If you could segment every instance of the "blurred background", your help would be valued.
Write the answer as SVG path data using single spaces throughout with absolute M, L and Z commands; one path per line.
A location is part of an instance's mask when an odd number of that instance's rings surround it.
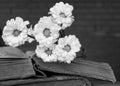
M 82 45 L 85 49 L 87 54 L 87 59 L 95 61 L 106 62 L 110 64 L 111 65 L 118 80 L 120 80 L 120 0 L 63 0 L 63 2 L 68 3 L 74 6 L 73 16 L 75 17 L 75 20 L 71 27 L 66 29 L 66 34 L 75 34 L 79 39 Z M 17 16 L 19 16 L 23 18 L 25 20 L 29 20 L 30 22 L 33 26 L 38 22 L 39 18 L 44 16 L 48 16 L 49 9 L 57 2 L 61 1 L 59 0 L 0 0 L 0 46 L 4 46 L 4 43 L 2 39 L 1 40 L 2 30 L 6 23 L 6 21 Z M 27 50 L 27 45 L 26 48 Z

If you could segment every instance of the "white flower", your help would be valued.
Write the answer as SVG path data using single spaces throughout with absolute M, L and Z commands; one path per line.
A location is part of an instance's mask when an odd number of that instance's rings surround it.
M 55 45 L 49 46 L 44 46 L 38 45 L 35 51 L 35 52 L 38 57 L 39 58 L 40 58 L 45 62 L 56 62 L 57 61 L 57 57 L 55 53 L 54 54 Z
M 81 44 L 80 43 L 77 37 L 76 39 L 76 36 L 72 35 L 71 35 L 67 36 L 63 37 L 65 38 L 60 38 L 58 41 L 58 45 L 56 47 L 55 52 L 58 57 L 58 61 L 69 63 L 71 63 L 72 59 L 73 61 L 76 56 L 76 52 L 80 51 Z
M 63 4 L 65 3 L 62 2 L 58 2 L 60 3 L 56 3 L 52 8 L 51 6 L 49 14 L 51 14 L 57 23 L 61 25 L 63 30 L 64 29 L 67 27 L 71 26 L 72 22 L 73 24 L 74 19 L 73 15 L 72 17 L 73 6 L 68 4 L 68 3 Z
M 5 43 L 10 46 L 16 47 L 25 43 L 26 40 L 27 42 L 27 34 L 28 30 L 27 32 L 27 26 L 29 23 L 29 21 L 22 21 L 24 20 L 20 17 L 15 17 L 17 18 L 9 20 L 6 22 L 6 26 L 4 27 L 2 37 Z
M 51 17 L 43 17 L 41 18 L 40 18 L 39 22 L 35 25 L 33 33 L 34 33 L 35 38 L 37 41 L 38 42 L 41 44 L 50 45 L 48 44 L 54 43 L 59 36 L 59 30 L 62 28 L 56 24 L 52 22 Z

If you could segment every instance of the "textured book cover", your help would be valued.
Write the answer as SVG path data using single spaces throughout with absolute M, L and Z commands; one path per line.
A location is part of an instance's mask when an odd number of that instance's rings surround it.
M 32 76 L 36 75 L 35 74 L 35 72 L 34 72 L 32 64 L 30 59 L 28 58 L 20 58 L 22 59 L 18 58 L 20 59 L 0 59 L 0 80 L 15 79 L 20 79 Z
M 82 76 L 94 78 L 98 79 L 111 81 L 114 82 L 116 81 L 116 79 L 114 75 L 113 71 L 110 65 L 106 63 L 98 62 L 91 61 L 87 60 L 80 59 L 78 58 L 74 60 L 71 64 L 61 63 L 52 63 L 46 62 L 48 63 L 43 62 L 40 58 L 34 57 L 33 60 L 34 60 L 36 65 L 38 66 L 38 70 L 42 70 L 49 71 L 57 73 L 66 74 L 74 75 L 78 76 Z
M 13 79 L 20 79 L 32 76 L 36 75 L 35 74 L 32 64 L 31 59 L 27 57 L 28 56 L 23 53 L 23 52 L 16 48 L 10 47 L 1 47 L 0 50 L 0 81 L 4 80 Z
M 13 80 L 3 81 L 0 83 L 0 86 L 91 86 L 91 84 L 86 78 L 73 76 L 67 76 L 63 75 L 65 76 L 55 76 L 43 78 L 30 78 L 19 80 L 21 79 L 17 80 Z

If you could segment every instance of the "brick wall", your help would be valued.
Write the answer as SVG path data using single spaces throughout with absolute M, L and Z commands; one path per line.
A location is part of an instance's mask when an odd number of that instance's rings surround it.
M 85 47 L 87 53 L 88 59 L 98 61 L 102 61 L 110 63 L 114 70 L 117 78 L 120 79 L 120 28 L 120 0 L 64 0 L 64 2 L 67 2 L 74 6 L 74 9 L 73 14 L 75 17 L 75 21 L 71 27 L 66 30 L 66 34 L 76 34 L 79 38 L 83 47 Z M 26 20 L 30 20 L 31 24 L 36 24 L 40 17 L 45 16 L 46 17 L 50 7 L 51 7 L 57 2 L 59 2 L 59 0 L 0 0 L 0 29 L 2 30 L 3 26 L 4 28 L 5 23 L 8 19 L 15 18 L 13 17 L 19 16 L 25 19 Z M 3 45 L 2 39 L 1 41 L 1 45 Z

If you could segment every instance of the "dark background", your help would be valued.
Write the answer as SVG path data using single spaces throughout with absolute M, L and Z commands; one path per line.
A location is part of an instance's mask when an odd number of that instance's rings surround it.
M 87 55 L 87 59 L 93 60 L 94 61 L 98 61 L 105 62 L 109 63 L 112 67 L 118 80 L 120 80 L 120 35 L 120 0 L 64 0 L 64 2 L 66 2 L 74 6 L 74 9 L 73 14 L 75 17 L 75 21 L 71 27 L 66 29 L 66 34 L 75 34 L 80 39 L 82 46 L 86 49 Z M 7 20 L 15 17 L 18 16 L 22 17 L 25 20 L 29 20 L 33 26 L 38 21 L 40 17 L 47 16 L 48 11 L 49 13 L 49 8 L 53 6 L 55 3 L 61 1 L 59 0 L 0 0 L 0 35 L 2 34 L 2 30 L 5 25 Z M 0 46 L 3 46 L 4 44 L 2 39 L 0 39 Z

